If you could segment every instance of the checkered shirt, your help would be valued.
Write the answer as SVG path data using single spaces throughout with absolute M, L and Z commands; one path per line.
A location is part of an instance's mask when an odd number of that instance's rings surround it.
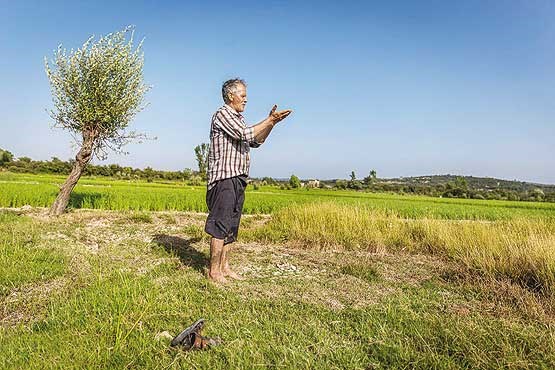
M 212 117 L 210 133 L 210 143 L 208 161 L 208 191 L 212 188 L 217 181 L 241 175 L 249 175 L 250 159 L 249 152 L 251 147 L 255 148 L 261 145 L 254 140 L 254 128 L 246 126 L 243 116 L 228 105 L 226 104 L 217 111 Z

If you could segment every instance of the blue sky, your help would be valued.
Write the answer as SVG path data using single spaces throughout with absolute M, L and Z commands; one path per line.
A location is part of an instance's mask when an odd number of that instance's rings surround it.
M 42 62 L 60 44 L 69 49 L 78 47 L 92 34 L 99 36 L 133 24 L 139 37 L 145 37 L 145 82 L 153 87 L 147 95 L 148 106 L 129 126 L 159 139 L 127 146 L 128 156 L 109 155 L 107 163 L 172 170 L 195 167 L 193 146 L 208 140 L 210 116 L 221 105 L 220 86 L 228 78 L 239 76 L 248 81 L 249 103 L 244 117 L 253 124 L 265 117 L 274 102 L 281 108 L 292 108 L 295 112 L 275 129 L 266 143 L 252 153 L 251 176 L 289 177 L 293 172 L 302 178 L 347 178 L 352 169 L 361 178 L 374 168 L 380 177 L 391 177 L 449 173 L 555 183 L 555 2 L 546 0 L 464 1 L 434 1 L 253 2 L 110 1 L 1 1 L 0 24 L 0 146 L 18 155 L 47 160 L 54 155 L 65 160 L 75 155 L 68 132 L 53 129 L 46 109 L 51 107 L 50 90 Z

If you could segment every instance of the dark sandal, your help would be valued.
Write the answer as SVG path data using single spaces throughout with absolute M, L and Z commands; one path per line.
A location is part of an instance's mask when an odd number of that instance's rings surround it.
M 176 346 L 181 345 L 188 349 L 192 347 L 194 342 L 197 335 L 199 335 L 204 326 L 204 319 L 200 319 L 198 320 L 175 337 L 172 340 L 170 344 L 172 346 Z

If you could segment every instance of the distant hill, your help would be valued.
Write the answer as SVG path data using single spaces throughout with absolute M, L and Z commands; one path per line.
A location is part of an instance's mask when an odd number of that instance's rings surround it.
M 440 197 L 509 200 L 538 201 L 555 202 L 555 184 L 543 184 L 514 180 L 507 180 L 488 177 L 462 176 L 448 174 L 446 175 L 435 175 L 393 178 L 369 178 L 353 180 L 340 179 L 320 180 L 321 187 L 330 188 L 392 192 L 404 194 L 416 194 Z
M 437 185 L 443 185 L 455 182 L 459 178 L 465 179 L 469 189 L 486 191 L 498 189 L 519 191 L 531 191 L 538 188 L 546 192 L 555 192 L 555 185 L 549 184 L 544 184 L 527 182 L 515 180 L 507 180 L 488 177 L 460 176 L 448 174 L 446 175 L 434 175 L 424 176 L 404 177 L 385 179 L 379 179 L 378 181 L 382 183 L 399 184 L 403 184 L 426 185 L 430 186 Z
M 449 183 L 454 183 L 461 178 L 465 180 L 469 189 L 479 191 L 488 191 L 500 189 L 503 190 L 510 190 L 520 192 L 527 191 L 531 191 L 538 188 L 545 192 L 555 192 L 555 184 L 545 184 L 521 181 L 517 180 L 507 180 L 488 177 L 463 176 L 447 174 L 445 175 L 431 175 L 393 178 L 378 178 L 375 183 L 379 184 L 402 185 L 414 185 L 427 186 L 446 185 Z M 345 181 L 348 179 L 319 179 L 322 184 L 333 185 L 338 181 Z M 287 178 L 273 178 L 279 182 L 284 183 L 290 180 Z M 300 180 L 306 182 L 314 178 Z

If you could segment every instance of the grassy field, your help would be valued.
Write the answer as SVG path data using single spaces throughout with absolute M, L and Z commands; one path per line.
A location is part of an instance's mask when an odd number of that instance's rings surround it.
M 240 238 L 233 252 L 232 265 L 248 279 L 219 287 L 206 281 L 204 274 L 208 256 L 208 239 L 202 228 L 206 214 L 185 211 L 204 211 L 204 187 L 193 188 L 176 183 L 152 183 L 83 178 L 72 199 L 72 210 L 59 218 L 50 218 L 44 208 L 0 209 L 0 368 L 269 368 L 554 368 L 555 360 L 555 204 L 446 199 L 324 190 L 281 191 L 270 187 L 248 191 L 246 209 L 250 214 L 243 217 Z M 62 177 L 0 173 L 0 207 L 47 206 L 54 198 Z M 222 337 L 223 345 L 200 353 L 168 349 L 168 338 L 202 316 L 207 320 L 206 335 Z
M 243 212 L 250 214 L 270 214 L 292 205 L 328 202 L 345 205 L 362 207 L 371 210 L 381 210 L 406 218 L 424 218 L 486 220 L 512 219 L 516 217 L 555 219 L 555 203 L 550 203 L 449 199 L 391 194 L 327 190 L 280 190 L 274 187 L 262 187 L 257 191 L 249 187 Z M 156 211 L 169 210 L 206 212 L 205 187 L 193 187 L 178 183 L 151 183 L 144 181 L 126 181 L 106 179 L 81 178 L 73 194 L 69 205 L 73 208 L 83 208 L 113 210 L 138 210 Z M 44 207 L 51 205 L 64 178 L 60 176 L 15 174 L 0 172 L 0 207 L 19 207 L 25 205 Z
M 554 306 L 552 300 L 506 279 L 491 279 L 448 259 L 422 253 L 332 249 L 321 250 L 251 241 L 238 243 L 232 258 L 233 266 L 248 279 L 219 287 L 206 281 L 203 270 L 208 256 L 208 243 L 194 231 L 203 226 L 204 215 L 175 212 L 134 213 L 130 212 L 76 211 L 55 219 L 46 216 L 45 210 L 34 209 L 25 211 L 3 211 L 0 229 L 2 254 L 0 269 L 10 273 L 0 281 L 0 368 L 278 368 L 513 368 L 554 367 L 555 363 Z M 174 335 L 200 317 L 207 319 L 205 335 L 222 337 L 223 345 L 206 351 L 190 352 L 168 349 L 168 335 Z M 262 216 L 246 216 L 244 227 L 251 231 L 271 222 Z

